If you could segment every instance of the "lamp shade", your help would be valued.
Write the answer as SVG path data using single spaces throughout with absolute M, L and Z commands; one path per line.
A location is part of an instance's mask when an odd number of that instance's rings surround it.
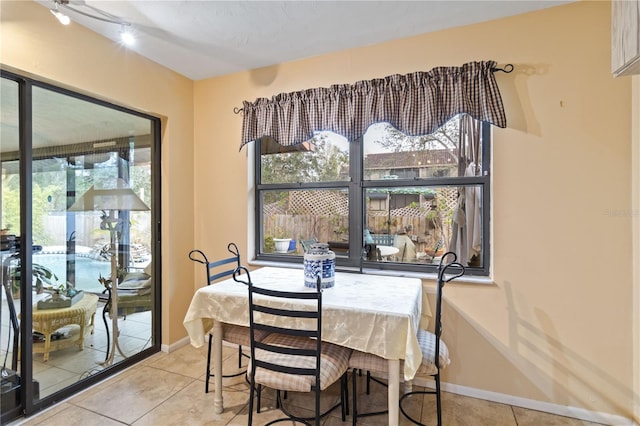
M 104 188 L 98 189 L 94 185 L 75 201 L 68 211 L 91 211 L 114 210 L 139 211 L 146 211 L 150 210 L 149 208 L 122 179 L 117 179 L 117 185 L 113 188 Z

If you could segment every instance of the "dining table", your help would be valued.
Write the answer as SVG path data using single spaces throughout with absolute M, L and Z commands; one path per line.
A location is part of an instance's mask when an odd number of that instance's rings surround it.
M 399 253 L 399 248 L 398 248 L 394 246 L 378 245 L 377 247 L 380 251 L 380 256 L 385 259 L 386 259 Z
M 416 336 L 423 312 L 422 285 L 420 278 L 387 276 L 337 271 L 335 275 L 335 286 L 322 290 L 322 340 L 353 349 L 382 357 L 388 361 L 388 404 L 390 425 L 397 425 L 399 418 L 399 394 L 401 373 L 406 385 L 412 381 L 422 361 L 422 353 Z M 247 285 L 230 278 L 198 289 L 193 297 L 183 322 L 193 347 L 200 347 L 205 343 L 206 333 L 213 331 L 214 409 L 217 414 L 224 411 L 222 385 L 222 323 L 249 326 L 248 291 Z M 249 272 L 252 285 L 267 288 L 291 291 L 316 291 L 305 286 L 303 269 L 266 266 Z M 404 368 L 400 372 L 401 360 Z M 240 279 L 247 280 L 246 274 Z

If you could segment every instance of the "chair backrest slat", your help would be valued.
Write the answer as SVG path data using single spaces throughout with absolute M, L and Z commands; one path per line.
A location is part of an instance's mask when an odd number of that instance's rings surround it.
M 284 347 L 275 345 L 271 345 L 263 342 L 256 342 L 256 348 L 272 352 L 283 354 L 301 356 L 307 356 L 311 357 L 315 356 L 315 349 L 295 348 Z
M 268 325 L 255 323 L 255 330 L 265 331 L 269 333 L 277 333 L 290 336 L 299 336 L 303 337 L 316 338 L 317 334 L 316 330 L 308 330 L 285 328 Z
M 203 264 L 206 270 L 207 286 L 223 278 L 232 276 L 237 269 L 241 266 L 240 261 L 240 257 L 238 249 L 235 243 L 228 243 L 227 250 L 234 256 L 210 262 L 202 250 L 194 249 L 189 254 L 189 258 L 193 261 Z
M 313 311 L 305 311 L 282 309 L 272 307 L 255 305 L 255 311 L 257 311 L 273 315 L 287 316 L 291 317 L 300 318 L 317 318 L 317 313 Z
M 309 300 L 318 299 L 317 295 L 313 292 L 291 292 L 268 289 L 253 286 L 253 293 L 269 296 L 288 299 L 298 299 Z

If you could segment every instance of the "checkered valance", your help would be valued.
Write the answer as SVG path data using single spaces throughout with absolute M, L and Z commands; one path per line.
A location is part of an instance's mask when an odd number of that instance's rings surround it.
M 502 128 L 506 127 L 506 119 L 499 90 L 494 75 L 495 61 L 469 62 L 459 67 L 438 67 L 426 72 L 416 72 L 405 75 L 392 75 L 384 78 L 357 82 L 353 84 L 339 84 L 326 88 L 317 88 L 275 95 L 271 99 L 261 98 L 243 104 L 243 130 L 241 146 L 262 137 L 269 136 L 285 146 L 295 145 L 311 139 L 314 131 L 328 130 L 343 135 L 349 140 L 354 140 L 362 136 L 372 123 L 387 122 L 407 135 L 414 136 L 432 133 L 457 114 L 466 113 L 478 120 L 485 121 Z

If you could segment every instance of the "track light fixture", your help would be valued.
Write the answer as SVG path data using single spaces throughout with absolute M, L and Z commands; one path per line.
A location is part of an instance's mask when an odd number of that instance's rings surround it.
M 87 2 L 83 2 L 79 5 L 90 9 L 93 13 L 86 12 L 70 5 L 70 0 L 53 0 L 54 8 L 50 9 L 51 13 L 64 25 L 68 25 L 70 22 L 70 17 L 59 11 L 59 6 L 65 9 L 86 17 L 113 24 L 120 25 L 121 28 L 119 32 L 121 40 L 124 44 L 129 46 L 135 44 L 135 39 L 133 34 L 131 31 L 131 23 L 123 20 L 116 16 L 108 13 L 86 3 Z
M 50 9 L 50 11 L 58 20 L 61 24 L 65 25 L 69 25 L 70 22 L 70 18 L 66 15 L 58 10 L 58 3 L 54 2 L 55 5 L 53 9 Z

